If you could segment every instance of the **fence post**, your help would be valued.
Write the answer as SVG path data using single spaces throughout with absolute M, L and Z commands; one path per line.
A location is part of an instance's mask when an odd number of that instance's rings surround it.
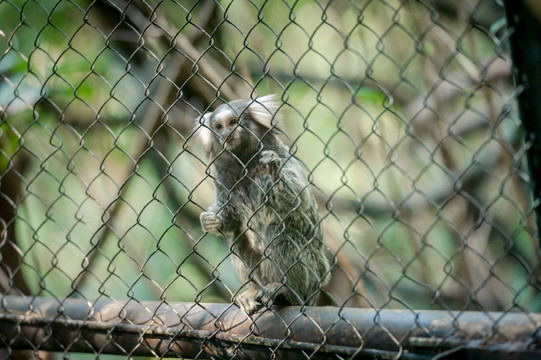
M 533 196 L 533 202 L 536 213 L 538 232 L 538 239 L 541 245 L 541 123 L 541 26 L 540 19 L 536 18 L 530 6 L 523 0 L 506 0 L 505 5 L 508 27 L 510 31 L 510 41 L 516 86 L 521 90 L 518 95 L 518 101 L 519 111 L 525 133 L 525 142 L 530 145 L 527 150 Z

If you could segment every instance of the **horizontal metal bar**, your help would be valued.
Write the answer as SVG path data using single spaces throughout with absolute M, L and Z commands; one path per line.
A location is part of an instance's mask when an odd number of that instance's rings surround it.
M 535 344 L 541 324 L 541 314 L 481 312 L 458 312 L 418 310 L 383 310 L 325 307 L 308 308 L 294 307 L 278 307 L 256 314 L 250 319 L 235 307 L 228 304 L 147 302 L 101 300 L 94 302 L 81 299 L 68 299 L 60 300 L 48 298 L 0 296 L 0 335 L 2 342 L 14 349 L 37 349 L 53 351 L 94 352 L 129 355 L 157 356 L 214 357 L 249 359 L 268 356 L 274 352 L 281 358 L 299 358 L 302 353 L 323 359 L 332 354 L 347 358 L 358 357 L 394 358 L 400 351 L 406 359 L 423 359 L 438 352 L 465 346 L 476 349 L 507 348 L 517 351 L 539 349 L 539 343 Z

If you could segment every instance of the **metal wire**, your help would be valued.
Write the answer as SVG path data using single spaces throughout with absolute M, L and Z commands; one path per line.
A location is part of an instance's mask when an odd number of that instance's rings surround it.
M 402 357 L 423 359 L 444 351 L 471 349 L 467 341 L 453 342 L 462 320 L 483 312 L 491 324 L 480 344 L 495 338 L 509 342 L 499 330 L 509 313 L 525 314 L 534 324 L 541 311 L 539 239 L 535 213 L 540 201 L 531 194 L 527 155 L 533 148 L 533 138 L 522 130 L 517 103 L 525 87 L 513 84 L 510 39 L 515 30 L 507 26 L 503 3 L 497 0 L 425 1 L 373 0 L 337 1 L 165 0 L 1 0 L 0 5 L 0 286 L 3 296 L 18 297 L 29 308 L 13 310 L 4 299 L 0 321 L 15 325 L 16 331 L 0 333 L 0 359 L 15 357 L 21 349 L 31 350 L 29 357 L 52 358 L 59 350 L 66 359 L 78 351 L 94 352 L 96 358 L 112 356 L 184 356 L 174 350 L 159 353 L 145 341 L 165 324 L 177 323 L 176 332 L 164 332 L 165 349 L 173 349 L 183 333 L 199 334 L 189 354 L 196 358 L 249 358 L 257 348 L 264 357 L 279 358 L 293 346 L 306 358 Z M 212 303 L 227 303 L 224 313 L 237 307 L 232 301 L 250 285 L 232 267 L 240 254 L 223 237 L 203 232 L 199 216 L 214 203 L 215 158 L 208 158 L 198 135 L 206 127 L 200 117 L 235 99 L 254 100 L 275 93 L 283 119 L 280 137 L 288 147 L 288 159 L 300 159 L 317 202 L 332 281 L 318 287 L 319 302 L 338 325 L 352 321 L 343 312 L 358 307 L 373 311 L 371 327 L 344 326 L 345 335 L 353 341 L 343 350 L 333 340 L 337 334 L 301 308 L 295 317 L 276 315 L 272 320 L 283 332 L 283 338 L 258 339 L 257 319 L 274 310 L 263 307 L 253 315 L 250 331 L 219 345 L 223 330 L 221 314 L 208 314 L 217 327 L 208 334 L 188 321 L 189 308 L 162 320 L 158 304 L 145 315 L 157 324 L 145 327 L 123 317 L 124 308 L 150 300 L 163 304 L 189 303 L 204 314 Z M 126 303 L 109 314 L 117 323 L 96 316 L 89 305 L 87 317 L 70 318 L 67 311 L 45 316 L 33 306 L 47 297 L 66 305 L 75 298 L 92 305 L 104 301 Z M 418 319 L 427 309 L 448 312 L 454 319 L 447 333 L 437 333 Z M 380 316 L 390 310 L 413 315 L 410 332 L 396 334 Z M 46 335 L 72 319 L 73 343 L 56 346 Z M 26 315 L 43 325 L 44 336 L 39 342 L 23 330 Z M 314 336 L 311 342 L 295 343 L 295 322 L 303 320 Z M 94 326 L 106 332 L 102 345 L 89 342 L 83 351 L 86 331 Z M 123 343 L 116 331 L 124 326 L 141 333 L 135 345 Z M 387 340 L 384 348 L 370 347 L 365 340 L 375 331 Z M 539 349 L 539 336 L 528 333 L 533 348 Z M 299 258 L 284 274 L 303 263 Z M 272 252 L 260 261 L 275 261 Z M 421 328 L 427 338 L 412 335 Z

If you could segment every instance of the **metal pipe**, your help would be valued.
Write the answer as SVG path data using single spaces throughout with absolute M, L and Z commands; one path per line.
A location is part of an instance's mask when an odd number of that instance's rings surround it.
M 541 24 L 524 0 L 506 0 L 505 5 L 508 27 L 510 34 L 510 41 L 514 70 L 514 76 L 518 93 L 518 106 L 525 134 L 525 139 L 527 146 L 528 161 L 530 170 L 530 183 L 532 187 L 534 209 L 536 213 L 538 232 L 538 238 L 541 246 L 541 121 Z
M 541 326 L 541 314 L 394 310 L 323 307 L 308 308 L 294 307 L 275 307 L 256 314 L 252 320 L 231 304 L 145 302 L 102 300 L 94 302 L 73 298 L 61 300 L 48 298 L 0 296 L 0 342 L 13 349 L 36 349 L 52 351 L 93 352 L 128 355 L 157 356 L 207 357 L 228 358 L 235 356 L 240 359 L 267 358 L 274 352 L 278 358 L 289 359 L 303 358 L 303 353 L 314 358 L 328 358 L 331 354 L 349 358 L 392 358 L 401 352 L 404 359 L 424 359 L 439 352 L 466 345 L 476 349 L 487 349 L 494 346 L 526 351 L 537 338 L 535 349 L 539 349 L 539 330 Z

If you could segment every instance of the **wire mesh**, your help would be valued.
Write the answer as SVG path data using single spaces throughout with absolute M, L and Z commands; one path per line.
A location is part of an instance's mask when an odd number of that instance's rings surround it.
M 422 309 L 457 311 L 455 320 L 468 311 L 532 314 L 541 312 L 539 243 L 534 210 L 540 199 L 532 199 L 526 154 L 531 144 L 525 142 L 515 102 L 522 89 L 513 86 L 509 42 L 503 4 L 496 0 L 427 1 L 369 0 L 347 1 L 173 1 L 1 0 L 0 5 L 0 247 L 0 283 L 3 295 L 53 298 L 62 303 L 75 297 L 93 304 L 103 300 L 122 300 L 137 304 L 150 300 L 163 303 L 190 302 L 205 309 L 205 303 L 226 303 L 234 310 L 234 300 L 248 285 L 231 265 L 240 257 L 223 237 L 202 231 L 199 216 L 214 203 L 215 158 L 208 158 L 198 136 L 205 126 L 200 117 L 235 99 L 254 100 L 274 93 L 283 118 L 281 139 L 288 146 L 288 156 L 300 159 L 318 206 L 331 281 L 318 287 L 319 304 L 333 307 L 337 323 L 344 308 L 401 309 L 415 314 Z M 375 316 L 372 330 L 361 334 L 350 328 L 360 353 L 367 333 L 376 328 L 391 338 L 390 356 L 402 356 L 405 338 L 396 338 Z M 129 349 L 107 336 L 102 348 L 93 348 L 94 357 L 104 357 L 110 344 L 123 348 L 125 357 L 136 356 L 144 341 Z M 283 318 L 284 338 L 269 347 L 268 358 L 286 345 L 296 318 Z M 321 346 L 303 350 L 307 359 L 324 347 L 329 329 L 320 328 L 313 322 Z M 244 357 L 239 344 L 226 354 L 201 352 L 194 357 Z M 4 359 L 14 356 L 14 339 L 2 337 Z M 33 356 L 47 357 L 46 348 L 27 339 Z M 177 313 L 174 320 L 190 329 L 186 314 Z M 493 337 L 502 318 L 489 316 L 494 323 Z M 68 343 L 62 356 L 72 357 Z M 334 358 L 350 358 L 359 354 L 352 353 Z M 271 310 L 263 306 L 257 317 Z M 170 352 L 153 356 L 181 356 Z

